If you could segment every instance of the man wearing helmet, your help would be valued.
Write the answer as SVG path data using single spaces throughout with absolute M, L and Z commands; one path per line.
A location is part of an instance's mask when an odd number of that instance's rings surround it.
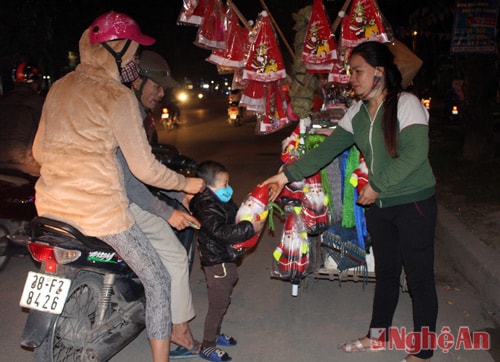
M 39 167 L 33 158 L 31 150 L 33 141 L 38 125 L 44 100 L 39 94 L 42 76 L 38 67 L 32 64 L 22 62 L 13 69 L 12 75 L 12 79 L 14 83 L 14 89 L 7 93 L 4 97 L 0 99 L 0 167 L 19 169 L 24 172 L 37 176 L 39 173 Z
M 172 78 L 170 68 L 165 59 L 157 53 L 145 49 L 141 54 L 138 63 L 138 69 L 134 71 L 136 64 L 127 64 L 125 72 L 129 75 L 124 75 L 122 80 L 131 80 L 131 87 L 136 95 L 141 105 L 141 113 L 144 117 L 144 126 L 148 139 L 152 145 L 158 142 L 157 137 L 155 124 L 152 112 L 159 104 L 164 97 L 166 88 L 174 88 L 179 84 Z
M 205 187 L 201 179 L 185 177 L 163 166 L 152 153 L 145 135 L 136 97 L 120 81 L 121 64 L 126 64 L 133 59 L 139 45 L 152 45 L 154 39 L 141 33 L 137 23 L 129 16 L 111 11 L 98 17 L 82 35 L 80 41 L 80 52 L 81 62 L 76 69 L 54 83 L 47 96 L 33 147 L 33 153 L 41 168 L 36 187 L 36 207 L 39 215 L 47 214 L 73 224 L 88 235 L 98 237 L 114 248 L 141 279 L 146 293 L 146 327 L 154 361 L 168 361 L 171 330 L 170 291 L 170 278 L 156 251 L 137 225 L 128 207 L 129 203 L 123 180 L 123 173 L 116 155 L 117 148 L 120 148 L 133 174 L 143 182 L 159 188 L 177 190 L 192 194 L 197 193 Z
M 189 269 L 188 260 L 185 248 L 180 242 L 172 229 L 183 230 L 192 223 L 199 225 L 198 221 L 190 213 L 175 209 L 157 198 L 131 173 L 125 160 L 119 149 L 118 156 L 124 171 L 125 184 L 130 204 L 129 208 L 135 218 L 137 224 L 157 251 L 171 278 L 171 290 L 172 332 L 171 341 L 179 346 L 170 353 L 171 358 L 184 358 L 198 355 L 199 343 L 195 341 L 190 330 L 188 322 L 195 317 L 191 291 L 189 284 Z M 127 64 L 122 70 L 122 81 L 130 84 L 141 105 L 141 114 L 145 119 L 144 123 L 146 127 L 150 111 L 156 107 L 164 95 L 164 88 L 176 86 L 177 84 L 170 74 L 170 69 L 164 58 L 155 52 L 144 50 L 138 59 L 139 67 L 134 61 Z M 172 196 L 187 206 L 190 200 L 185 198 L 186 194 L 178 193 Z

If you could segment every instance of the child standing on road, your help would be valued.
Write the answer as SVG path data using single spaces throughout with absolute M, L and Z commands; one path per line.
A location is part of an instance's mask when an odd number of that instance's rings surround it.
M 232 199 L 233 190 L 229 184 L 229 173 L 223 165 L 214 161 L 205 161 L 199 165 L 197 175 L 204 180 L 207 186 L 204 191 L 194 196 L 190 203 L 190 209 L 192 213 L 201 223 L 201 227 L 197 234 L 200 259 L 207 283 L 209 304 L 204 326 L 204 335 L 200 353 L 200 357 L 213 362 L 230 361 L 231 357 L 216 345 L 231 346 L 236 344 L 236 339 L 221 333 L 222 321 L 230 303 L 233 288 L 238 278 L 236 262 L 241 258 L 241 254 L 237 254 L 231 245 L 246 241 L 263 228 L 263 221 L 253 224 L 248 221 L 235 222 L 238 207 Z

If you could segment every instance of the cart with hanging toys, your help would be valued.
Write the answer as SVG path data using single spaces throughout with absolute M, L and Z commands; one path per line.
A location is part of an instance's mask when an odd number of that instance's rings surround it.
M 227 8 L 218 0 L 210 3 L 192 0 L 185 0 L 177 24 L 198 26 L 198 32 L 194 44 L 213 51 L 207 60 L 215 65 L 221 74 L 233 73 L 232 89 L 243 89 L 240 105 L 256 115 L 256 134 L 263 135 L 271 133 L 298 122 L 296 129 L 282 144 L 282 160 L 284 165 L 298 157 L 319 139 L 321 133 L 333 129 L 354 98 L 349 86 L 350 77 L 348 61 L 352 48 L 365 41 L 378 41 L 387 44 L 402 75 L 402 87 L 407 88 L 423 62 L 403 44 L 395 39 L 390 25 L 382 14 L 376 0 L 345 0 L 332 25 L 328 24 L 328 17 L 322 0 L 317 0 L 294 13 L 295 31 L 294 50 L 288 43 L 264 0 L 259 0 L 262 10 L 254 21 L 247 21 L 237 7 L 234 0 L 226 0 Z M 364 220 L 364 209 L 356 204 L 357 186 L 366 180 L 359 152 L 355 147 L 340 156 L 311 180 L 291 184 L 285 195 L 285 225 L 282 237 L 273 253 L 273 277 L 292 282 L 292 294 L 296 295 L 301 281 L 307 278 L 372 282 L 375 278 L 374 264 Z M 292 64 L 291 73 L 287 73 L 278 38 L 288 53 Z

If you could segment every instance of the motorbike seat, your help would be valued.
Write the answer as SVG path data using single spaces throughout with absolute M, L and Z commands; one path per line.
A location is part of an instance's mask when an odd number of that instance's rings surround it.
M 42 231 L 49 231 L 54 232 L 60 234 L 69 236 L 78 240 L 88 248 L 91 250 L 96 250 L 110 252 L 114 251 L 114 249 L 99 238 L 85 235 L 83 233 L 73 226 L 64 222 L 55 219 L 44 217 L 35 217 L 32 221 L 32 230 L 33 234 Z

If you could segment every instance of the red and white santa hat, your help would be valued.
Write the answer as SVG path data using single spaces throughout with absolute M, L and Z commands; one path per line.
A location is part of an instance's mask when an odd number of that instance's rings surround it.
M 246 107 L 248 111 L 252 111 L 262 113 L 264 113 L 266 109 L 266 93 L 265 84 L 262 82 L 247 80 L 244 89 L 242 97 L 240 101 L 240 105 Z
M 282 56 L 279 48 L 277 39 L 266 11 L 260 13 L 261 17 L 260 26 L 258 26 L 258 32 L 256 37 L 250 48 L 242 78 L 262 82 L 271 82 L 286 78 L 286 72 Z
M 306 32 L 301 59 L 306 69 L 311 73 L 324 73 L 330 70 L 332 61 L 337 58 L 335 42 L 334 36 L 331 30 L 324 6 L 322 0 L 314 0 L 311 16 Z
M 213 49 L 211 55 L 206 60 L 219 66 L 237 68 L 242 68 L 245 64 L 245 57 L 248 50 L 248 30 L 240 25 L 238 17 L 231 7 L 228 7 L 226 14 L 227 38 L 225 49 Z
M 269 187 L 270 186 L 267 185 L 263 186 L 258 186 L 254 189 L 250 195 L 254 199 L 259 202 L 264 206 L 268 205 L 269 199 Z
M 199 27 L 194 44 L 201 47 L 212 49 L 225 49 L 227 44 L 226 42 L 227 32 L 225 21 L 226 13 L 227 9 L 221 0 L 210 0 L 203 20 Z
M 341 45 L 347 47 L 354 47 L 365 41 L 391 42 L 393 38 L 392 28 L 383 16 L 375 0 L 354 0 L 351 5 L 349 15 L 343 18 L 341 30 Z
M 306 186 L 305 187 L 313 185 L 322 185 L 321 175 L 318 171 L 317 173 L 313 175 L 306 178 L 305 181 Z
M 180 25 L 184 25 L 199 26 L 202 22 L 206 13 L 209 1 L 210 0 L 184 0 L 184 5 L 178 17 L 177 22 Z

